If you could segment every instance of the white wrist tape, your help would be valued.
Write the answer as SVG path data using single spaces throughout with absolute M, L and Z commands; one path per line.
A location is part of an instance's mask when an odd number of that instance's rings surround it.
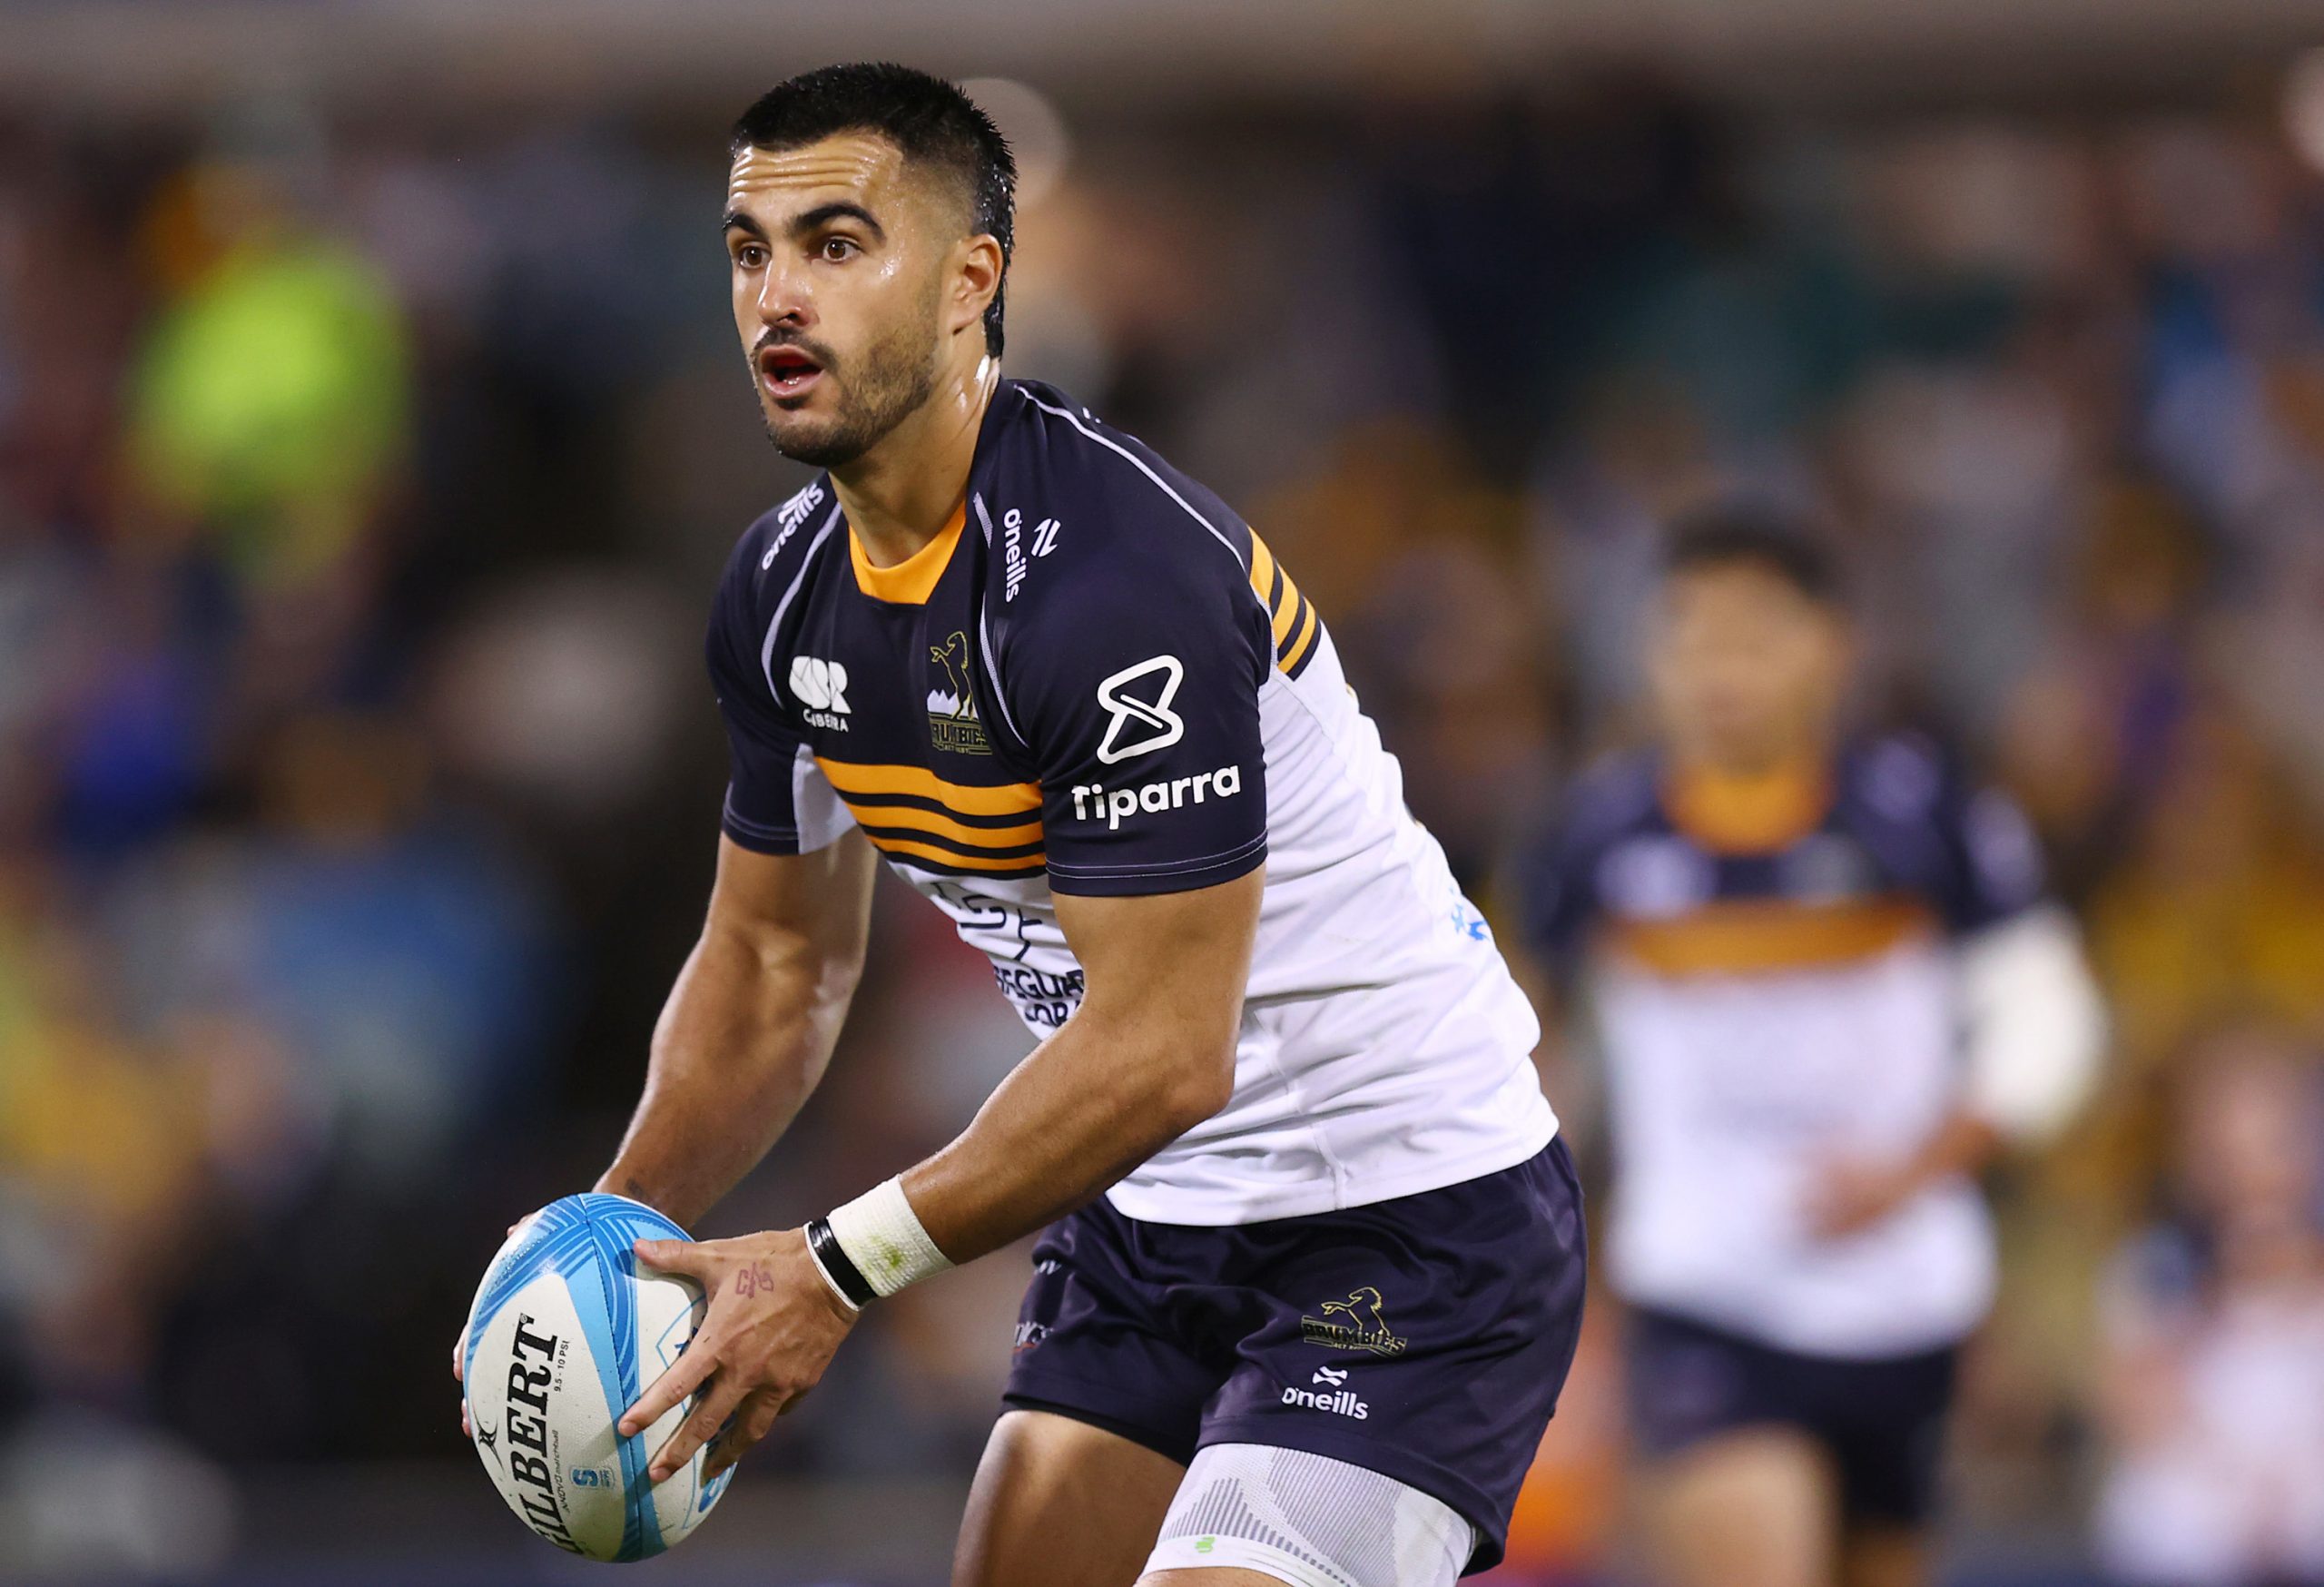
M 861 1197 L 832 1210 L 826 1218 L 836 1242 L 878 1296 L 886 1297 L 914 1283 L 955 1266 L 936 1247 L 911 1207 L 899 1178 L 891 1178 Z

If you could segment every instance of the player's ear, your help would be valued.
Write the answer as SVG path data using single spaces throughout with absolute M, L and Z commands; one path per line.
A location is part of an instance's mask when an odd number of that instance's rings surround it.
M 947 329 L 955 334 L 978 324 L 1000 289 L 1005 264 L 999 242 L 990 234 L 980 233 L 962 240 L 954 249 L 952 283 Z

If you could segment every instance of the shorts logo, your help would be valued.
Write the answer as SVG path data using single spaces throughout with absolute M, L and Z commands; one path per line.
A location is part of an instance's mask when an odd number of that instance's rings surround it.
M 852 713 L 844 694 L 849 683 L 847 671 L 841 663 L 797 655 L 793 660 L 788 677 L 792 692 L 803 708 L 804 718 L 812 724 L 842 732 L 848 728 L 844 718 Z
M 1319 1308 L 1323 1316 L 1303 1316 L 1300 1324 L 1304 1342 L 1337 1349 L 1367 1351 L 1383 1356 L 1402 1354 L 1409 1340 L 1393 1333 L 1380 1313 L 1383 1298 L 1378 1290 L 1366 1286 L 1352 1290 L 1345 1299 L 1323 1303 Z
M 1109 715 L 1107 730 L 1097 754 L 1100 763 L 1111 764 L 1177 744 L 1184 735 L 1184 720 L 1169 709 L 1183 679 L 1184 668 L 1177 656 L 1163 654 L 1118 672 L 1102 680 L 1097 687 L 1097 702 Z M 1122 695 L 1121 690 L 1158 674 L 1162 680 L 1152 702 Z M 1134 726 L 1148 730 L 1126 744 L 1120 743 L 1125 728 Z
M 990 743 L 980 720 L 969 679 L 969 646 L 965 632 L 956 630 L 940 646 L 930 646 L 931 668 L 941 668 L 944 681 L 930 689 L 926 698 L 933 747 L 940 751 L 976 754 L 990 754 Z
M 1281 1404 L 1323 1411 L 1357 1420 L 1368 1419 L 1369 1407 L 1354 1391 L 1344 1389 L 1328 1395 L 1318 1394 L 1306 1389 L 1286 1386 L 1282 1390 Z

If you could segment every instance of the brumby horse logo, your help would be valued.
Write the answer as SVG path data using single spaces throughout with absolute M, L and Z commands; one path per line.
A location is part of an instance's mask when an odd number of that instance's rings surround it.
M 1393 1332 L 1381 1314 L 1383 1297 L 1378 1290 L 1366 1286 L 1353 1289 L 1345 1299 L 1324 1302 L 1319 1308 L 1322 1316 L 1302 1316 L 1302 1337 L 1307 1343 L 1344 1350 L 1363 1350 L 1384 1355 L 1400 1355 L 1409 1341 Z
M 970 682 L 969 646 L 964 631 L 954 631 L 942 644 L 929 646 L 931 666 L 942 669 L 944 683 L 931 689 L 926 698 L 934 748 L 953 753 L 990 754 L 990 742 L 978 716 Z

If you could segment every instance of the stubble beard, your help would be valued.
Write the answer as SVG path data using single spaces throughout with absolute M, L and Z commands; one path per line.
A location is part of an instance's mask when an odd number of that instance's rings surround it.
M 762 412 L 768 436 L 780 454 L 811 467 L 828 469 L 844 467 L 864 455 L 932 397 L 938 377 L 939 358 L 935 348 L 932 303 L 923 323 L 905 323 L 867 350 L 862 360 L 862 379 L 839 381 L 840 410 L 826 429 L 807 434 L 795 428 L 787 436 L 778 420 L 784 416 L 763 399 Z M 824 380 L 835 380 L 838 370 L 826 363 Z

